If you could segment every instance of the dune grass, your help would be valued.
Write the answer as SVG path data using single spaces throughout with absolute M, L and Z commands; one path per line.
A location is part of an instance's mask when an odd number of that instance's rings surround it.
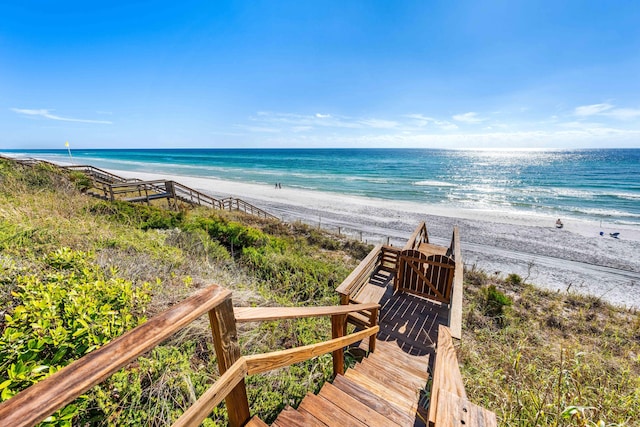
M 640 317 L 636 310 L 614 307 L 595 297 L 543 290 L 522 282 L 515 274 L 504 279 L 472 269 L 466 272 L 463 336 L 460 344 L 459 353 L 465 385 L 471 400 L 496 412 L 502 426 L 639 425 L 640 415 Z

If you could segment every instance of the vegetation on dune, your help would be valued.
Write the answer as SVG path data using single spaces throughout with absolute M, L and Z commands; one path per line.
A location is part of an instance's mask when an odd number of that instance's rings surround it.
M 201 210 L 173 212 L 149 206 L 105 202 L 83 196 L 84 181 L 46 166 L 24 167 L 0 160 L 0 296 L 2 302 L 0 313 L 0 389 L 2 401 L 171 305 L 185 298 L 195 288 L 216 283 L 234 290 L 234 304 L 295 305 L 337 304 L 334 288 L 359 261 L 355 256 L 368 252 L 368 245 L 331 239 L 322 232 L 300 224 L 289 226 L 236 213 Z M 207 320 L 202 319 L 107 380 L 49 419 L 47 425 L 93 424 L 104 425 L 165 425 L 176 419 L 219 375 Z M 251 409 L 266 420 L 272 419 L 286 404 L 295 404 L 309 391 L 316 391 L 331 373 L 331 356 L 324 357 L 265 375 L 247 378 Z M 303 319 L 242 325 L 240 342 L 244 355 L 309 344 L 330 338 L 329 319 Z M 209 423 L 224 423 L 226 413 L 223 404 L 210 416 Z
M 515 275 L 508 276 L 506 280 L 472 269 L 466 272 L 463 335 L 459 349 L 459 356 L 466 388 L 471 400 L 496 412 L 502 426 L 546 426 L 637 425 L 640 418 L 640 317 L 637 311 L 614 307 L 594 297 L 575 294 L 547 291 L 525 283 Z
M 22 167 L 0 159 L 0 400 L 6 399 L 187 296 L 194 289 L 214 282 L 233 290 L 234 305 L 325 305 L 339 302 L 334 289 L 370 250 L 368 245 L 334 236 L 303 224 L 286 224 L 239 214 L 201 209 L 173 212 L 150 206 L 103 202 L 81 195 L 90 183 L 76 173 L 62 173 L 48 166 Z M 469 399 L 496 412 L 501 425 L 594 425 L 600 419 L 608 425 L 633 425 L 640 416 L 640 319 L 636 311 L 614 308 L 593 297 L 543 291 L 510 274 L 505 280 L 473 269 L 466 271 L 463 337 L 458 350 Z M 219 375 L 207 320 L 203 318 L 108 379 L 47 420 L 46 425 L 166 425 L 177 418 Z M 295 406 L 308 391 L 316 391 L 331 374 L 331 355 L 247 379 L 251 411 L 270 422 L 286 404 Z M 240 325 L 240 343 L 244 355 L 314 343 L 330 337 L 329 319 L 301 319 Z M 204 425 L 225 424 L 227 410 L 220 404 Z

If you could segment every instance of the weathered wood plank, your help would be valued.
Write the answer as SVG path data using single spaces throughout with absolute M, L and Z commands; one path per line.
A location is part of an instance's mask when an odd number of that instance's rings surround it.
M 339 294 L 346 295 L 350 295 L 353 291 L 354 286 L 358 285 L 360 279 L 369 274 L 375 265 L 379 253 L 381 249 L 382 245 L 377 245 L 361 262 L 343 281 L 336 290 Z
M 213 410 L 244 378 L 247 373 L 247 367 L 246 362 L 243 358 L 239 358 L 205 393 L 173 424 L 173 427 L 184 427 L 199 426 L 202 422 Z
M 250 375 L 269 371 L 307 360 L 349 345 L 359 341 L 379 331 L 379 327 L 375 326 L 343 337 L 319 343 L 301 347 L 262 354 L 251 355 L 245 357 Z
M 268 425 L 266 423 L 256 416 L 255 416 L 251 418 L 251 420 L 244 426 L 247 427 L 268 427 Z
M 344 376 L 366 388 L 374 394 L 393 403 L 404 410 L 409 414 L 415 413 L 417 406 L 417 400 L 408 395 L 399 393 L 394 390 L 390 390 L 384 385 L 364 374 L 353 369 L 348 369 Z
M 381 350 L 369 357 L 376 358 L 380 358 L 385 359 L 399 366 L 405 366 L 420 372 L 428 373 L 429 363 L 429 355 L 419 356 L 415 356 L 404 351 L 394 342 L 377 339 L 377 348 Z M 360 344 L 360 348 L 368 351 L 368 343 L 364 341 Z
M 273 423 L 280 427 L 326 427 L 326 425 L 315 418 L 311 414 L 296 410 L 288 406 L 278 416 L 275 423 Z
M 234 316 L 231 298 L 228 298 L 209 312 L 209 318 L 211 326 L 219 370 L 221 374 L 225 373 L 233 364 L 241 358 L 240 349 L 238 344 L 236 324 Z M 229 420 L 229 424 L 233 427 L 239 427 L 244 425 L 250 418 L 246 388 L 243 377 L 232 390 L 227 395 L 225 399 Z
M 442 246 L 433 244 L 425 243 L 421 243 L 418 248 L 419 251 L 425 254 L 430 255 L 447 255 L 448 249 L 447 247 Z
M 402 364 L 381 363 L 381 359 L 372 357 L 368 357 L 361 362 L 362 365 L 376 371 L 405 385 L 416 390 L 423 389 L 428 378 L 428 373 L 425 372 L 423 376 L 418 376 L 408 370 L 402 368 Z
M 338 388 L 330 383 L 326 383 L 320 391 L 319 396 L 324 398 L 348 413 L 366 425 L 369 426 L 393 427 L 399 425 Z
M 357 363 L 352 369 L 365 375 L 380 384 L 397 393 L 406 396 L 408 401 L 416 400 L 416 402 L 419 400 L 418 387 L 414 387 L 408 386 L 405 382 L 393 377 L 388 377 L 385 372 L 376 370 L 372 365 L 367 364 Z
M 402 426 L 414 426 L 415 416 L 411 416 L 406 409 L 401 408 L 389 401 L 381 398 L 363 386 L 343 376 L 337 376 L 333 382 L 334 386 L 385 417 Z
M 335 306 L 313 307 L 234 307 L 234 313 L 237 323 L 278 320 L 296 318 L 328 316 L 375 309 L 381 306 L 376 303 L 368 303 L 366 304 L 354 304 Z
M 214 285 L 199 291 L 191 297 L 100 348 L 90 353 L 51 376 L 21 392 L 11 399 L 0 404 L 0 425 L 25 426 L 34 425 L 48 417 L 52 413 L 69 403 L 93 386 L 103 381 L 110 375 L 137 357 L 151 349 L 191 322 L 230 297 L 232 292 Z
M 451 245 L 453 249 L 453 255 L 455 263 L 455 268 L 452 286 L 452 294 L 448 322 L 452 337 L 460 340 L 462 336 L 462 315 L 463 293 L 463 280 L 464 268 L 461 252 L 459 230 L 455 225 L 453 233 L 452 241 Z
M 336 339 L 341 338 L 345 335 L 346 325 L 346 314 L 342 314 L 340 315 L 335 315 L 331 317 L 332 339 Z M 344 374 L 344 348 L 340 347 L 332 352 L 333 372 L 334 376 L 340 374 Z
M 353 294 L 351 299 L 356 302 L 363 304 L 368 303 L 378 303 L 382 298 L 386 291 L 386 286 L 378 286 L 370 283 L 366 283 L 356 294 Z
M 440 324 L 438 334 L 438 343 L 432 382 L 431 399 L 429 410 L 429 423 L 432 424 L 436 422 L 438 406 L 439 392 L 443 389 L 451 393 L 464 399 L 467 399 L 465 388 L 459 368 L 456 354 L 449 328 Z
M 377 371 L 370 366 L 372 365 L 365 365 L 361 363 L 357 363 L 352 369 L 357 372 L 368 377 L 370 380 L 374 381 L 387 389 L 405 397 L 409 402 L 418 401 L 419 396 L 417 388 L 406 386 L 408 385 L 396 378 L 387 377 L 385 373 Z
M 306 411 L 325 424 L 330 427 L 367 427 L 367 425 L 354 417 L 349 413 L 343 410 L 329 401 L 321 397 L 309 393 L 304 398 L 298 408 L 299 411 Z
M 454 394 L 444 389 L 440 389 L 438 396 L 438 406 L 435 426 L 440 427 L 497 427 L 497 421 L 495 413 L 474 404 L 469 401 Z

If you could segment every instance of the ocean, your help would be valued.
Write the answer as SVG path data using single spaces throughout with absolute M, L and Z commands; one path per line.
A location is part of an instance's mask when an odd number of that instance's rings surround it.
M 397 200 L 438 205 L 445 207 L 499 211 L 510 213 L 524 212 L 563 218 L 567 217 L 625 225 L 640 226 L 640 149 L 616 149 L 525 151 L 483 151 L 420 149 L 143 149 L 91 150 L 72 149 L 72 163 L 119 170 L 180 175 L 273 185 L 279 182 L 281 186 L 390 200 Z M 64 162 L 70 161 L 67 150 L 3 150 L 7 155 L 32 157 Z

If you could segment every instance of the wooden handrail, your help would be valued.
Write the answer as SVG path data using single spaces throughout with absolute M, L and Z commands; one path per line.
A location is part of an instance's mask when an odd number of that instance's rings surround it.
M 40 382 L 28 388 L 0 405 L 0 424 L 8 426 L 30 426 L 42 421 L 52 413 L 68 404 L 91 387 L 103 381 L 110 375 L 131 361 L 154 347 L 185 326 L 231 297 L 229 290 L 214 285 L 202 290 L 158 316 L 153 318 L 100 348 L 88 354 Z
M 244 357 L 247 363 L 248 371 L 249 375 L 266 372 L 310 359 L 318 356 L 347 346 L 375 334 L 379 331 L 379 326 L 375 326 L 342 337 L 306 346 L 263 354 L 250 355 Z
M 428 233 L 426 228 L 426 224 L 423 220 L 414 231 L 408 240 L 403 249 L 405 250 L 410 249 L 417 249 L 416 241 L 417 241 L 419 237 L 423 237 L 425 239 L 425 243 L 429 243 L 428 237 Z
M 459 232 L 458 227 L 455 225 L 453 232 L 451 246 L 455 263 L 454 277 L 452 285 L 452 291 L 449 314 L 448 323 L 450 330 L 452 336 L 457 339 L 461 339 L 462 335 L 462 316 L 463 294 L 463 288 L 464 284 L 463 280 L 464 270 L 463 262 L 461 252 Z
M 366 310 L 378 309 L 380 305 L 376 303 L 367 303 L 365 304 L 355 304 L 335 306 L 313 307 L 234 307 L 234 313 L 237 323 L 260 321 L 267 321 L 297 318 L 328 316 L 339 315 Z
M 378 244 L 374 248 L 349 275 L 343 281 L 336 290 L 339 294 L 348 296 L 352 293 L 353 287 L 357 285 L 359 280 L 363 278 L 363 276 L 370 274 L 374 267 L 378 256 L 382 248 L 382 244 Z
M 187 427 L 200 425 L 202 422 L 213 410 L 244 378 L 247 374 L 247 363 L 244 357 L 240 357 L 228 370 L 186 411 L 179 418 L 172 426 L 175 427 Z
M 153 180 L 149 181 L 126 182 L 110 184 L 110 186 L 114 188 L 127 187 L 134 187 L 145 186 L 149 185 L 150 186 L 154 186 L 157 184 L 163 184 L 167 181 L 165 180 Z

